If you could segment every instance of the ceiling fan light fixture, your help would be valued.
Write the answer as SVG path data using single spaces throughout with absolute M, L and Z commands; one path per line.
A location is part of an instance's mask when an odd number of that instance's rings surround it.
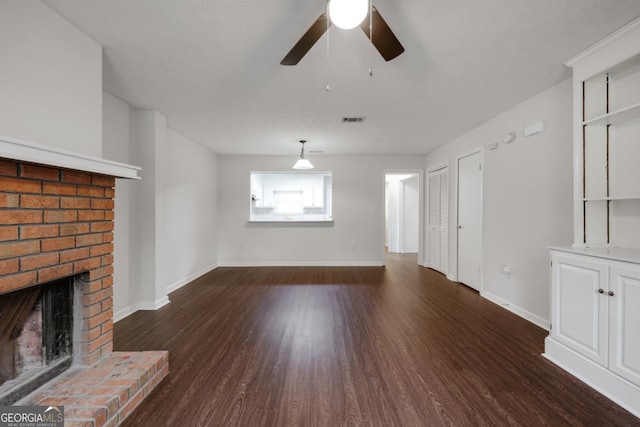
M 331 22 L 338 27 L 346 30 L 354 28 L 361 24 L 369 12 L 369 0 L 329 0 L 328 9 Z
M 300 170 L 306 170 L 313 169 L 314 167 L 309 160 L 304 157 L 304 145 L 306 142 L 306 140 L 299 140 L 302 145 L 301 154 L 300 152 L 300 157 L 295 164 L 294 163 L 293 169 Z

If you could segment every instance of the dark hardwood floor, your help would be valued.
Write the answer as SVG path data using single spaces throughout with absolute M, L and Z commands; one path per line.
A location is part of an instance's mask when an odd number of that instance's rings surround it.
M 535 426 L 550 425 L 621 426 L 640 425 L 640 420 L 541 357 L 545 331 L 494 304 L 467 287 L 447 281 L 441 274 L 417 265 L 415 256 L 389 254 L 386 267 L 321 267 L 219 268 L 171 294 L 171 303 L 158 311 L 140 311 L 115 324 L 115 350 L 169 350 L 171 373 L 126 421 L 126 426 L 326 426 L 359 425 L 367 426 L 514 425 Z

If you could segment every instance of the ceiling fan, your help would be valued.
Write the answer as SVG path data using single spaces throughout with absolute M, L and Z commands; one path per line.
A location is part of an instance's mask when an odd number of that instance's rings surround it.
M 359 26 L 386 61 L 390 61 L 404 52 L 404 48 L 399 41 L 379 12 L 374 6 L 368 6 L 369 10 Z M 327 30 L 333 23 L 329 16 L 331 13 L 331 4 L 329 4 L 329 13 L 323 13 L 302 36 L 280 63 L 282 65 L 296 65 L 306 54 Z

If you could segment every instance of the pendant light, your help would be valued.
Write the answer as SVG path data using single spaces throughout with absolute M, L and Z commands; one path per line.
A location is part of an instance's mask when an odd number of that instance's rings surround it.
M 338 27 L 346 30 L 354 28 L 361 24 L 369 11 L 369 0 L 330 0 L 328 5 L 330 21 Z
M 306 140 L 300 140 L 301 145 L 302 143 L 302 148 L 300 153 L 300 157 L 294 165 L 292 169 L 303 170 L 313 169 L 314 167 L 309 160 L 305 159 L 304 154 L 304 145 L 306 142 Z

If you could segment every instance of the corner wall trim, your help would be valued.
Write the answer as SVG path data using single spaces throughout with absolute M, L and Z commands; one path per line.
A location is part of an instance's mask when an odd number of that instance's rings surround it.
M 513 304 L 508 301 L 489 292 L 483 291 L 479 293 L 481 296 L 498 305 L 527 320 L 544 329 L 548 331 L 550 330 L 550 324 L 549 320 L 545 319 L 530 312 L 520 307 Z
M 166 305 L 170 302 L 168 296 L 164 296 L 156 301 L 144 301 L 132 304 L 129 306 L 114 313 L 113 323 L 114 323 L 125 318 L 134 313 L 140 310 L 156 310 Z
M 113 320 L 114 324 L 115 323 L 134 313 L 134 312 L 138 310 L 135 304 L 126 307 L 114 313 Z

